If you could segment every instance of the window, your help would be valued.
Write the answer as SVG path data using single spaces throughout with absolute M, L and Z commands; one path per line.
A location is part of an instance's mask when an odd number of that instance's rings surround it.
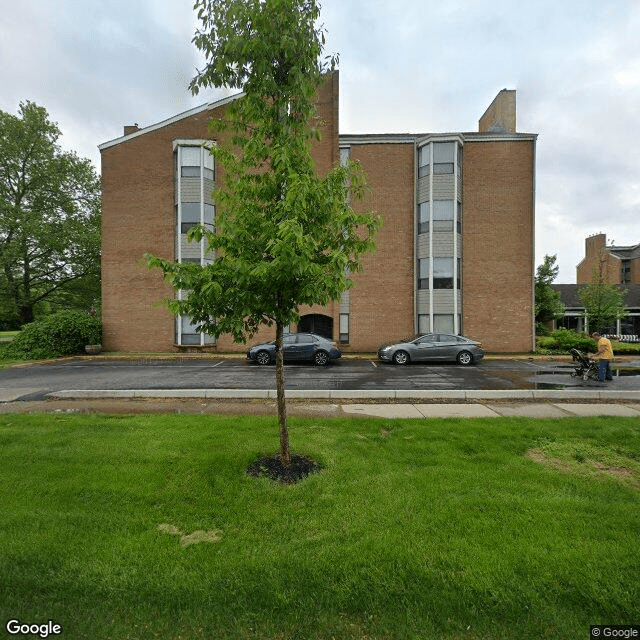
M 454 210 L 454 200 L 434 200 L 433 207 L 433 213 L 434 231 L 448 231 L 453 230 Z
M 347 166 L 350 158 L 350 147 L 341 147 L 340 150 L 340 166 L 345 167 Z
M 201 207 L 200 203 L 183 202 L 181 205 L 181 233 L 185 235 L 189 229 L 195 225 L 200 224 L 201 220 L 200 215 L 201 211 Z
M 455 143 L 451 142 L 433 143 L 433 174 L 453 174 L 454 170 L 455 148 Z
M 434 331 L 451 334 L 454 333 L 454 318 L 453 314 L 434 314 Z
M 428 314 L 419 314 L 418 317 L 418 333 L 426 333 L 430 331 L 430 318 Z
M 429 233 L 430 208 L 430 202 L 425 202 L 418 205 L 419 210 L 418 233 Z
M 211 150 L 207 148 L 203 148 L 203 167 L 204 179 L 215 180 L 215 169 L 214 158 Z
M 418 153 L 418 163 L 419 167 L 418 172 L 419 177 L 429 175 L 430 169 L 430 158 L 431 154 L 430 145 L 428 144 L 419 148 Z
M 213 229 L 215 222 L 215 206 L 211 204 L 205 203 L 204 205 L 203 218 L 204 216 L 203 223 L 209 230 Z
M 433 289 L 453 289 L 453 258 L 433 258 Z
M 418 259 L 418 289 L 429 289 L 429 258 L 425 259 Z
M 180 156 L 181 177 L 195 177 L 200 178 L 201 174 L 201 157 L 202 151 L 201 147 L 189 146 L 181 147 Z
M 192 323 L 191 319 L 183 315 L 179 320 L 181 324 L 181 337 L 182 339 L 181 344 L 189 345 L 200 344 L 201 340 L 201 336 L 196 329 L 196 325 Z
M 339 321 L 339 339 L 341 343 L 345 344 L 349 342 L 349 314 L 340 314 Z

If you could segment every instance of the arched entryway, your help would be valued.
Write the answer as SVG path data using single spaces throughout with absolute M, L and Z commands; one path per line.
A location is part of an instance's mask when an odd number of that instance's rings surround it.
M 298 333 L 307 332 L 314 333 L 332 340 L 333 338 L 333 318 L 329 316 L 321 314 L 309 314 L 301 317 L 298 323 Z

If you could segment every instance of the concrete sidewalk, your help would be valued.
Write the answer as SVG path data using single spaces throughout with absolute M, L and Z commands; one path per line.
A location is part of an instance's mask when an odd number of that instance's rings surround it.
M 327 400 L 357 402 L 395 403 L 399 401 L 408 403 L 425 402 L 477 402 L 510 400 L 515 401 L 537 401 L 640 402 L 640 390 L 627 390 L 611 391 L 604 389 L 524 390 L 381 390 L 286 390 L 286 399 L 299 400 Z M 96 390 L 62 390 L 47 394 L 48 398 L 61 399 L 136 398 L 189 398 L 234 400 L 243 399 L 276 399 L 276 389 L 229 389 L 209 388 L 207 389 L 161 389 L 115 390 L 106 389 Z
M 286 390 L 286 398 L 294 402 L 315 402 L 321 412 L 323 406 L 341 409 L 343 415 L 394 418 L 419 418 L 521 416 L 545 418 L 598 415 L 640 417 L 640 391 L 575 390 L 442 390 L 438 391 L 430 390 Z M 276 391 L 271 389 L 173 389 L 165 390 L 144 389 L 140 390 L 68 390 L 51 393 L 46 396 L 52 400 L 150 400 L 193 399 L 225 402 L 242 401 L 276 401 Z

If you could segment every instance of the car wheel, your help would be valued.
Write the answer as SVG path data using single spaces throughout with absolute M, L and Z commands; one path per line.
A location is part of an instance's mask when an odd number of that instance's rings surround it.
M 256 356 L 256 362 L 261 365 L 267 365 L 270 363 L 271 359 L 270 354 L 266 351 L 259 351 Z
M 395 352 L 393 356 L 393 360 L 394 364 L 399 365 L 406 365 L 409 361 L 409 354 L 405 351 L 400 350 Z
M 457 359 L 458 364 L 465 366 L 471 365 L 473 362 L 473 357 L 471 353 L 467 351 L 462 351 L 458 353 L 456 360 Z
M 314 364 L 322 366 L 327 364 L 329 360 L 327 352 L 323 351 L 317 351 L 314 355 Z

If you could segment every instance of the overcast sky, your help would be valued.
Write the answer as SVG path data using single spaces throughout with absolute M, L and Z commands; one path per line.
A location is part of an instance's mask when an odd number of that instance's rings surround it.
M 537 134 L 536 266 L 546 254 L 558 254 L 559 283 L 575 283 L 575 267 L 584 255 L 584 238 L 602 231 L 617 245 L 640 244 L 640 2 L 634 0 L 491 0 L 323 0 L 321 16 L 327 32 L 327 52 L 340 54 L 341 133 L 379 133 L 476 131 L 478 120 L 501 88 L 517 89 L 518 131 Z M 190 0 L 0 0 L 0 109 L 16 114 L 20 100 L 31 100 L 45 107 L 63 131 L 62 145 L 101 166 L 97 145 L 122 135 L 122 125 L 136 123 L 144 127 L 201 104 L 229 95 L 223 89 L 192 97 L 186 86 L 202 61 L 191 40 L 197 24 Z

